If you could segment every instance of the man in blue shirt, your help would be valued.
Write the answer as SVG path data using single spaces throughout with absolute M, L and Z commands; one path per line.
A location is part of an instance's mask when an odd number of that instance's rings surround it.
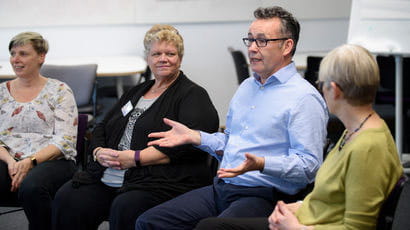
M 317 90 L 299 75 L 292 60 L 298 40 L 300 28 L 297 20 L 288 12 L 280 7 L 270 7 L 268 8 L 258 8 L 254 13 L 256 20 L 251 24 L 247 37 L 243 39 L 248 51 L 251 69 L 255 73 L 241 84 L 231 101 L 227 117 L 226 129 L 224 133 L 207 133 L 190 129 L 179 123 L 167 119 L 163 120 L 173 128 L 169 132 L 151 133 L 150 137 L 161 138 L 151 141 L 150 145 L 173 146 L 184 144 L 193 144 L 214 156 L 221 162 L 218 174 L 212 185 L 189 192 L 149 210 L 139 217 L 136 223 L 136 229 L 191 229 L 202 219 L 213 216 L 224 217 L 267 217 L 272 211 L 277 200 L 293 201 L 296 194 L 314 180 L 315 175 L 322 161 L 323 145 L 325 141 L 328 116 L 326 105 L 322 97 Z

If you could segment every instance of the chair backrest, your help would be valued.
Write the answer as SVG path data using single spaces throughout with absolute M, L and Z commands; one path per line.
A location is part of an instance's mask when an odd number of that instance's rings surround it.
M 87 158 L 85 154 L 86 146 L 85 147 L 86 139 L 86 134 L 88 123 L 88 116 L 85 114 L 80 114 L 78 115 L 77 144 L 76 142 L 77 158 L 76 156 L 77 165 L 85 166 L 87 162 Z
M 96 80 L 96 76 L 97 64 L 71 65 L 50 65 L 44 64 L 40 70 L 41 74 L 47 77 L 57 79 L 68 84 L 73 91 L 76 102 L 78 107 L 91 104 L 93 98 L 92 98 Z
M 344 125 L 340 120 L 339 118 L 332 114 L 329 114 L 329 117 L 327 125 L 327 138 L 330 139 L 330 144 L 328 149 L 331 150 L 337 142 L 343 133 L 344 129 L 345 131 L 345 127 Z
M 410 182 L 409 180 L 405 182 L 404 187 L 401 193 L 396 209 L 394 216 L 393 224 L 392 229 L 395 230 L 408 230 L 410 227 Z
M 141 74 L 141 79 L 145 79 L 143 80 L 146 81 L 151 80 L 152 76 L 151 77 L 152 73 L 150 68 L 147 64 L 147 66 L 144 72 L 144 73 Z
M 231 47 L 229 47 L 228 50 L 231 54 L 233 58 L 237 75 L 238 84 L 241 84 L 243 80 L 244 80 L 250 76 L 250 74 L 248 64 L 246 59 L 245 56 L 242 51 L 238 50 L 235 50 Z
M 316 56 L 308 56 L 306 62 L 307 60 L 306 70 L 304 76 L 304 78 L 314 86 L 316 87 L 316 82 L 318 78 L 318 74 L 320 63 L 323 58 L 324 57 Z
M 377 230 L 390 230 L 392 226 L 395 215 L 396 208 L 399 201 L 399 199 L 403 190 L 404 186 L 408 180 L 407 176 L 403 175 L 398 181 L 393 189 L 390 193 L 387 198 L 384 202 L 380 210 L 380 211 L 377 224 Z

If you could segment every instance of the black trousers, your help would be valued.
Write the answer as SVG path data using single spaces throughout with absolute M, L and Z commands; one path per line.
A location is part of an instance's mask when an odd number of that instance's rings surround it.
M 17 197 L 18 204 L 22 206 L 29 222 L 29 230 L 46 230 L 51 229 L 51 210 L 52 202 L 57 191 L 64 183 L 71 179 L 76 169 L 74 162 L 62 159 L 43 162 L 32 169 L 29 172 L 22 182 L 17 192 L 10 192 L 11 184 L 11 179 L 8 173 L 8 168 L 6 163 L 0 160 L 0 205 L 13 205 L 16 201 Z
M 95 184 L 83 185 L 73 189 L 72 180 L 61 186 L 61 189 L 57 192 L 53 207 L 52 220 L 53 218 L 53 229 L 60 230 L 87 230 L 98 229 L 98 227 L 103 221 L 108 220 L 110 225 L 110 230 L 121 230 L 134 229 L 135 225 L 135 220 L 144 212 L 150 208 L 172 198 L 171 196 L 165 196 L 155 192 L 151 191 L 133 190 L 122 193 L 118 193 L 116 188 L 109 187 L 101 182 Z
M 269 226 L 268 217 L 242 218 L 221 218 L 211 217 L 213 218 L 208 218 L 201 220 L 198 224 L 195 229 L 198 230 L 210 230 L 208 229 L 217 230 L 265 230 L 269 229 L 268 224 Z

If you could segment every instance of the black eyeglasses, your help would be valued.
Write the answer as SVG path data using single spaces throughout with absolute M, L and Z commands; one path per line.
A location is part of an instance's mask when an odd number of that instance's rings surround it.
M 317 90 L 322 94 L 323 94 L 323 89 L 324 81 L 320 81 L 318 80 L 314 83 L 316 83 Z
M 290 38 L 280 38 L 272 39 L 254 38 L 244 38 L 242 39 L 245 45 L 245 46 L 250 47 L 252 44 L 252 42 L 256 42 L 257 47 L 266 47 L 268 42 L 271 41 L 273 41 L 286 40 Z
M 326 81 L 320 81 L 318 80 L 315 82 L 318 90 L 322 95 L 323 93 L 323 86 L 325 82 Z M 331 82 L 334 82 L 339 89 L 343 92 L 343 88 L 337 83 L 333 81 Z

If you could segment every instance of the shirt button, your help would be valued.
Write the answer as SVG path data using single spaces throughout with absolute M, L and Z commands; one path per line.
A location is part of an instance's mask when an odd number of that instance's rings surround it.
M 251 109 L 255 109 L 255 106 L 251 106 Z
M 264 86 L 261 86 L 260 89 L 263 90 L 264 88 Z

